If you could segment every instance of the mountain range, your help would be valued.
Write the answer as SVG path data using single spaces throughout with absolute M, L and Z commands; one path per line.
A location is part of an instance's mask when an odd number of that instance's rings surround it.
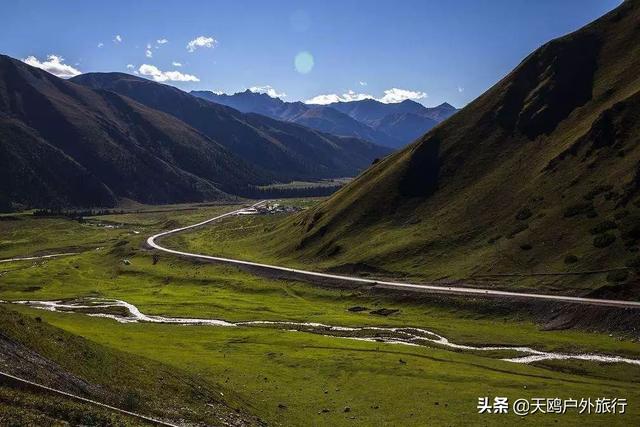
M 325 105 L 306 104 L 301 102 L 287 102 L 268 95 L 247 90 L 232 95 L 220 94 L 209 91 L 192 91 L 191 94 L 207 100 L 234 108 L 242 112 L 255 113 L 298 124 L 332 134 L 355 137 L 393 148 L 398 148 L 406 145 L 455 113 L 457 109 L 446 102 L 430 109 L 412 100 L 406 100 L 399 103 L 383 103 L 373 99 L 345 102 L 338 102 Z
M 640 2 L 626 1 L 615 10 L 572 34 L 550 41 L 526 57 L 513 71 L 458 113 L 410 145 L 380 161 L 326 201 L 286 221 L 270 235 L 261 235 L 261 251 L 285 258 L 303 260 L 328 269 L 385 272 L 393 276 L 410 275 L 431 279 L 466 280 L 470 277 L 495 274 L 516 274 L 519 287 L 546 279 L 551 292 L 564 286 L 582 294 L 602 292 L 619 297 L 640 294 L 640 284 L 631 271 L 640 272 L 640 57 Z M 356 118 L 376 119 L 368 110 L 366 115 L 350 104 L 336 106 Z M 601 274 L 538 276 L 531 273 L 605 271 Z
M 170 203 L 218 199 L 245 192 L 248 187 L 270 183 L 352 176 L 368 166 L 375 159 L 387 155 L 391 150 L 357 138 L 336 136 L 256 114 L 248 114 L 192 96 L 175 88 L 122 73 L 91 73 L 67 81 L 7 56 L 0 55 L 0 207 L 4 209 L 17 205 L 24 207 L 68 207 L 113 206 L 121 199 L 126 198 L 145 203 Z
M 46 72 L 5 56 L 0 56 L 0 196 L 0 204 L 19 203 L 25 206 L 43 207 L 62 206 L 114 206 L 119 198 L 128 198 L 147 203 L 215 199 L 244 185 L 268 182 L 268 177 L 255 172 L 247 163 L 235 157 L 225 148 L 173 117 L 111 92 L 93 90 L 58 78 Z
M 369 165 L 373 159 L 386 155 L 392 151 L 363 140 L 351 137 L 342 137 L 313 130 L 303 126 L 274 119 L 258 114 L 246 114 L 234 109 L 198 98 L 173 87 L 124 73 L 87 73 L 74 77 L 70 81 L 98 90 L 108 90 L 130 98 L 146 106 L 172 115 L 225 147 L 238 157 L 248 162 L 264 174 L 280 182 L 352 176 Z

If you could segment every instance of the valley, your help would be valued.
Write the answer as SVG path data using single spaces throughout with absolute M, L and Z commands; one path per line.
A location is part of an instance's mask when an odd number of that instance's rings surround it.
M 61 5 L 7 5 L 9 20 L 0 30 L 0 235 L 0 426 L 374 426 L 637 425 L 640 415 L 640 1 L 484 3 L 378 3 L 367 9 L 349 2 L 304 5 L 249 3 L 241 8 L 229 1 L 188 7 L 123 5 L 76 4 L 72 14 Z M 65 47 L 65 57 L 45 50 L 53 42 Z
M 232 395 L 245 409 L 271 424 L 302 425 L 311 414 L 318 422 L 344 426 L 352 422 L 422 423 L 432 421 L 457 423 L 475 416 L 479 422 L 493 421 L 476 413 L 475 403 L 480 395 L 534 396 L 541 393 L 562 396 L 614 395 L 633 399 L 638 366 L 601 360 L 534 360 L 525 364 L 502 361 L 520 355 L 507 347 L 529 347 L 537 352 L 612 356 L 640 360 L 640 345 L 628 333 L 595 333 L 584 330 L 542 331 L 527 311 L 504 310 L 513 304 L 483 299 L 437 296 L 416 297 L 364 288 L 339 288 L 256 276 L 233 267 L 199 262 L 143 249 L 146 237 L 169 227 L 183 227 L 237 209 L 233 206 L 196 207 L 90 217 L 83 222 L 61 218 L 34 218 L 27 214 L 0 222 L 5 231 L 0 259 L 27 253 L 59 253 L 66 244 L 55 236 L 84 236 L 74 242 L 80 253 L 63 257 L 10 262 L 2 264 L 0 299 L 7 301 L 66 301 L 73 307 L 55 311 L 39 309 L 37 304 L 2 304 L 7 308 L 109 349 L 121 351 L 181 369 L 217 385 L 224 396 Z M 430 340 L 423 345 L 403 345 L 395 342 L 406 328 Z M 126 321 L 128 316 L 139 311 L 145 316 L 159 316 L 156 321 Z M 273 216 L 243 216 L 231 218 L 285 219 L 281 214 Z M 553 415 L 538 415 L 541 424 L 555 423 Z M 338 338 L 346 330 L 367 340 Z M 239 326 L 209 327 L 219 319 Z M 125 303 L 134 305 L 126 313 L 116 309 Z M 399 403 L 396 396 L 410 391 L 410 397 Z M 212 223 L 197 230 L 204 232 L 223 223 Z M 574 418 L 563 414 L 562 423 L 572 423 Z M 610 421 L 624 423 L 626 418 L 611 416 Z M 187 326 L 179 319 L 193 319 Z M 138 407 L 146 408 L 146 396 Z M 361 388 L 364 382 L 375 387 Z M 575 423 L 585 423 L 576 415 Z M 96 224 L 111 224 L 111 229 Z

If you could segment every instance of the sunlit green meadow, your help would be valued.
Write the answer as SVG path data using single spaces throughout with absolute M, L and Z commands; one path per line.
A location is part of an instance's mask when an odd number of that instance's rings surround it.
M 615 425 L 627 425 L 640 414 L 640 369 L 629 365 L 571 361 L 542 363 L 532 366 L 501 361 L 498 354 L 454 351 L 436 346 L 422 347 L 361 341 L 257 327 L 222 327 L 155 324 L 119 324 L 113 320 L 70 313 L 53 313 L 13 304 L 4 305 L 97 343 L 178 368 L 218 385 L 226 393 L 236 393 L 252 412 L 273 425 L 463 425 L 473 421 L 488 425 L 503 425 L 512 415 L 477 415 L 478 396 L 505 396 L 511 399 L 541 397 L 623 397 L 630 400 L 626 415 L 538 415 L 527 417 L 521 422 L 572 425 L 606 422 Z M 231 267 L 189 261 L 164 254 L 158 256 L 143 247 L 146 237 L 156 231 L 195 222 L 235 208 L 230 206 L 196 208 L 192 210 L 103 216 L 83 223 L 66 219 L 32 218 L 0 222 L 3 232 L 0 259 L 46 251 L 63 253 L 62 248 L 77 247 L 83 251 L 78 255 L 35 262 L 25 261 L 0 264 L 0 299 L 7 301 L 99 297 L 121 299 L 136 305 L 143 313 L 237 321 L 252 320 L 289 320 L 349 326 L 411 326 L 427 328 L 457 343 L 520 345 L 566 352 L 595 352 L 640 358 L 640 344 L 629 339 L 577 330 L 543 331 L 524 314 L 479 310 L 483 302 L 442 303 L 424 298 L 419 301 L 373 293 L 365 289 L 341 289 L 258 277 Z M 399 309 L 398 313 L 387 317 L 347 311 L 350 306 Z M 173 239 L 165 239 L 166 246 L 177 247 Z

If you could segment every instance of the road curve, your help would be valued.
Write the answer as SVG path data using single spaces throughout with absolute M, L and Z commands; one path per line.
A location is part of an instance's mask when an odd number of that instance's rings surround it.
M 316 272 L 247 261 L 186 252 L 170 249 L 159 245 L 156 240 L 165 236 L 200 227 L 223 218 L 239 214 L 247 209 L 259 206 L 268 201 L 261 201 L 247 208 L 243 208 L 220 215 L 199 223 L 155 234 L 147 239 L 147 246 L 168 253 L 194 259 L 207 260 L 243 266 L 255 267 L 276 272 L 293 273 L 300 276 L 311 278 L 322 278 L 342 281 L 350 283 L 369 285 L 376 288 L 467 296 L 472 297 L 488 297 L 540 301 L 583 304 L 595 306 L 603 306 L 623 308 L 633 308 L 640 309 L 640 302 L 630 301 L 577 297 L 571 296 L 513 292 L 476 288 L 468 288 L 456 286 L 443 286 L 416 284 L 390 281 L 376 280 L 358 277 Z

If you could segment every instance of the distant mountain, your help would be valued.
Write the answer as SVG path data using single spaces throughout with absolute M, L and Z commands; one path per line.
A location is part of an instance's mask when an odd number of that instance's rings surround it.
M 640 75 L 640 1 L 626 1 L 613 11 L 576 32 L 547 43 L 525 58 L 512 72 L 470 104 L 411 145 L 375 164 L 328 200 L 290 219 L 259 239 L 270 242 L 260 250 L 271 257 L 311 260 L 327 268 L 382 272 L 396 277 L 405 274 L 431 279 L 445 278 L 473 284 L 473 276 L 495 275 L 485 286 L 501 280 L 501 286 L 538 287 L 546 292 L 578 293 L 634 299 L 640 298 Z M 338 104 L 332 106 L 362 121 L 384 121 L 381 106 L 371 101 Z M 563 272 L 582 272 L 620 268 L 619 273 L 537 276 L 532 273 Z M 411 102 L 396 104 L 398 109 L 418 108 Z M 517 279 L 505 280 L 502 273 L 517 273 Z
M 386 115 L 379 119 L 372 122 L 372 127 L 387 134 L 392 135 L 403 141 L 412 141 L 421 136 L 438 124 L 438 120 L 412 113 L 401 113 L 399 112 Z
M 348 115 L 353 118 L 359 121 L 373 126 L 385 117 L 389 115 L 409 114 L 430 119 L 438 123 L 445 120 L 458 111 L 457 109 L 446 102 L 435 107 L 430 108 L 426 107 L 421 104 L 411 100 L 407 100 L 397 103 L 383 103 L 379 101 L 371 99 L 366 99 L 358 101 L 342 102 L 333 103 L 328 105 L 333 108 Z
M 147 106 L 174 116 L 220 144 L 264 174 L 278 181 L 306 180 L 352 176 L 368 166 L 376 158 L 385 156 L 390 150 L 363 140 L 351 137 L 342 137 L 320 132 L 295 124 L 277 120 L 258 114 L 245 114 L 234 109 L 193 96 L 174 87 L 123 73 L 89 73 L 74 77 L 71 81 L 95 89 L 111 91 L 130 98 Z
M 14 203 L 32 207 L 62 207 L 113 206 L 119 198 L 128 198 L 147 203 L 185 202 L 225 198 L 248 185 L 270 182 L 271 177 L 257 170 L 216 142 L 172 116 L 152 109 L 113 92 L 91 89 L 57 77 L 4 55 L 0 55 L 0 207 L 5 208 Z
M 421 115 L 432 119 L 438 122 L 443 121 L 450 117 L 454 114 L 459 110 L 446 102 L 435 107 L 427 108 Z
M 192 95 L 223 105 L 228 106 L 245 113 L 256 113 L 278 119 L 290 121 L 294 118 L 307 111 L 308 107 L 303 102 L 285 102 L 278 98 L 275 98 L 263 93 L 258 93 L 248 90 L 231 95 L 214 93 L 210 91 L 190 91 Z
M 387 104 L 372 100 L 337 103 L 326 105 L 305 104 L 300 102 L 286 102 L 263 93 L 255 93 L 248 90 L 231 95 L 219 94 L 208 91 L 191 91 L 193 95 L 213 102 L 231 107 L 243 112 L 252 112 L 278 119 L 296 123 L 322 131 L 338 135 L 350 136 L 365 139 L 378 144 L 394 148 L 404 146 L 456 112 L 455 108 L 446 103 L 434 108 L 428 108 L 410 100 L 395 104 Z M 414 114 L 405 118 L 398 117 L 399 113 Z M 383 119 L 388 116 L 394 116 L 385 121 Z
M 355 137 L 367 140 L 388 147 L 397 147 L 404 144 L 401 140 L 392 136 L 376 130 L 371 127 L 356 120 L 347 115 L 329 107 L 316 105 L 308 105 L 301 102 L 285 102 L 278 98 L 274 98 L 264 93 L 256 93 L 248 90 L 231 95 L 219 94 L 208 91 L 191 91 L 192 95 L 223 105 L 228 106 L 245 113 L 256 113 L 280 120 L 296 123 L 314 129 L 336 135 Z

